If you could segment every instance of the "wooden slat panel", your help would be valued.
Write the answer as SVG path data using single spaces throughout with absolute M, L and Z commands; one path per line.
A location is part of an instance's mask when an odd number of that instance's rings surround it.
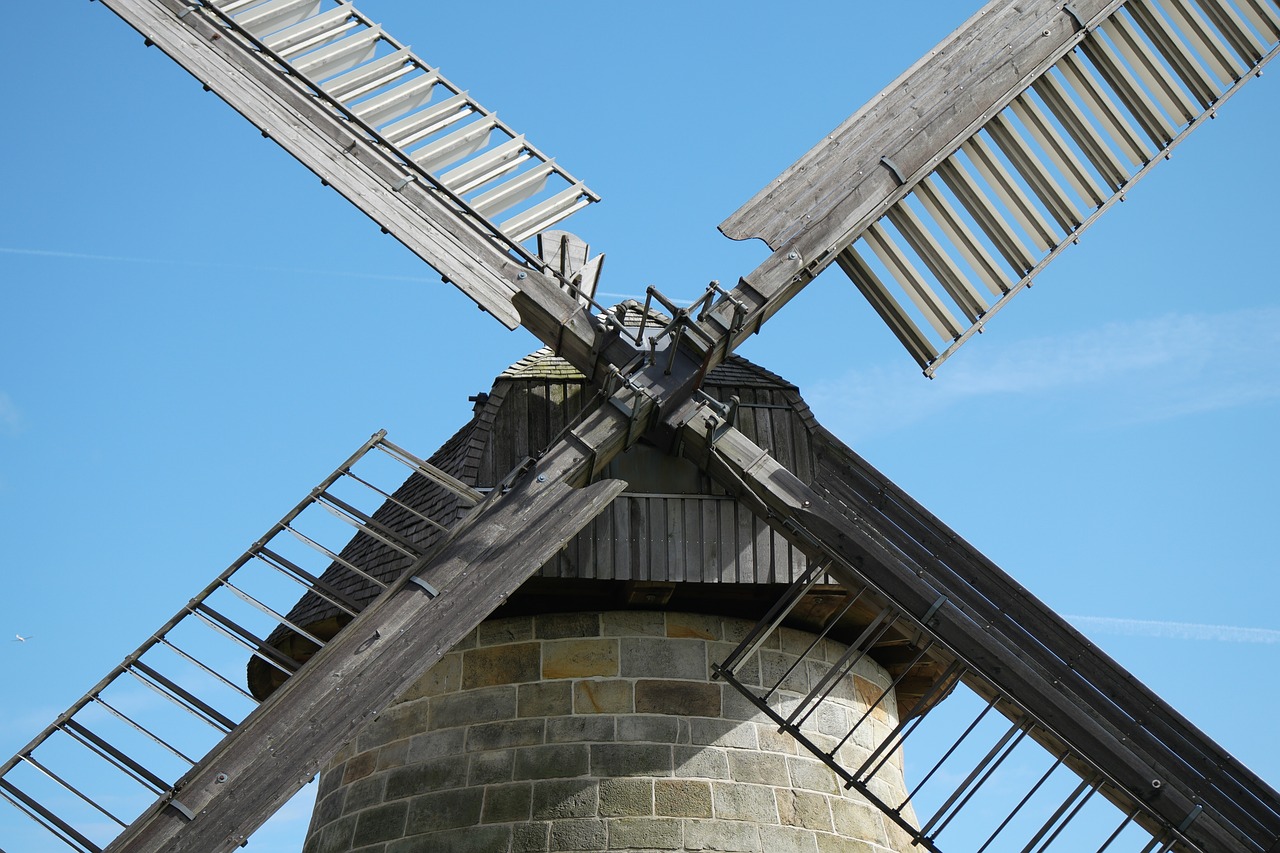
M 1081 43 L 1081 49 L 1157 149 L 1164 147 L 1175 136 L 1176 128 L 1155 103 L 1145 87 L 1131 73 L 1115 50 L 1104 40 L 1094 36 Z
M 1084 113 L 1059 81 L 1051 75 L 1046 75 L 1034 83 L 1034 88 L 1044 101 L 1046 106 L 1095 168 L 1112 191 L 1117 191 L 1126 184 L 1129 178 L 1129 171 L 1108 144 L 1098 136 Z
M 1021 226 L 1025 233 L 1040 250 L 1047 251 L 1058 243 L 1060 236 L 1034 203 L 1027 195 L 989 145 L 983 135 L 975 135 L 961 147 L 974 167 L 1007 210 Z
M 877 312 L 922 368 L 938 355 L 937 349 L 891 295 L 875 273 L 858 254 L 855 247 L 851 246 L 838 256 L 837 263 Z
M 1084 215 L 1058 183 L 1056 178 L 1042 161 L 1043 153 L 1034 151 L 1002 113 L 987 124 L 986 130 L 997 145 L 1061 228 L 1063 234 L 1069 233 L 1083 222 Z
M 888 217 L 893 224 L 952 299 L 961 309 L 970 322 L 976 321 L 987 309 L 988 303 L 973 286 L 948 253 L 909 206 L 903 202 L 890 209 Z
M 997 213 L 967 169 L 953 158 L 940 164 L 937 173 L 982 231 L 989 237 L 996 248 L 1016 274 L 1020 278 L 1035 265 L 1036 258 L 1006 222 L 1004 217 Z
M 1172 24 L 1147 2 L 1134 2 L 1126 7 L 1137 25 L 1177 74 L 1203 108 L 1207 109 L 1215 102 L 1218 94 L 1218 86 L 1213 77 L 1197 60 L 1192 51 L 1183 42 Z
M 1183 0 L 1151 0 L 1155 5 L 1167 15 L 1216 76 L 1222 85 L 1228 85 L 1244 76 L 1248 66 L 1235 55 L 1222 39 L 1219 34 L 1198 11 L 1194 5 Z
M 1078 96 L 1092 116 L 1103 126 L 1122 153 L 1126 155 L 1134 166 L 1140 166 L 1149 161 L 1154 152 L 1130 123 L 1126 112 L 1114 102 L 1103 85 L 1084 64 L 1072 55 L 1068 55 L 1056 66 L 1073 93 Z
M 1096 207 L 1101 205 L 1107 198 L 1107 194 L 1048 117 L 1027 92 L 1009 105 L 1012 111 L 1058 170 L 1072 185 L 1081 198 Z
M 1202 111 L 1180 86 L 1154 54 L 1138 28 L 1126 13 L 1118 13 L 1108 22 L 1106 31 L 1111 37 L 1116 47 L 1149 92 L 1153 93 L 1165 112 L 1176 121 L 1180 118 L 1183 123 L 1189 123 Z
M 914 190 L 915 197 L 955 248 L 994 296 L 999 296 L 1008 291 L 1011 284 L 1005 271 L 973 232 L 965 220 L 933 183 L 933 177 L 921 181 Z
M 941 338 L 953 338 L 959 335 L 964 328 L 928 284 L 924 278 L 880 225 L 876 223 L 866 230 L 863 236 L 864 241 L 887 267 L 907 296 Z

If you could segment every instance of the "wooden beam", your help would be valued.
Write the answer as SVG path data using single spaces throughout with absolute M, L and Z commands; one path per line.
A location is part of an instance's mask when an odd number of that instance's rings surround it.
M 1190 755 L 1227 755 L 1207 737 L 1173 712 L 1135 678 L 1107 659 L 1124 678 L 1108 696 L 1085 683 L 1087 667 L 1073 656 L 1077 648 L 1054 647 L 1054 632 L 1037 633 L 1035 643 L 1011 641 L 1004 630 L 1023 619 L 1058 620 L 1059 635 L 1076 633 L 1024 590 L 1020 597 L 998 598 L 999 610 L 969 586 L 933 575 L 930 567 L 911 561 L 893 538 L 896 528 L 834 504 L 790 473 L 738 431 L 724 424 L 705 407 L 683 431 L 684 453 L 745 504 L 760 509 L 763 517 L 814 559 L 835 558 L 828 572 L 852 589 L 867 583 L 917 620 L 932 612 L 927 629 L 980 676 L 981 689 L 999 689 L 1121 786 L 1135 805 L 1140 803 L 1169 827 L 1180 827 L 1199 803 L 1206 809 L 1183 833 L 1205 851 L 1269 850 L 1280 838 L 1270 827 L 1280 812 L 1280 795 L 1251 774 L 1239 775 L 1229 761 L 1205 774 L 1186 764 Z M 1180 740 L 1167 743 L 1152 734 L 1156 717 Z M 705 426 L 708 416 L 719 423 L 711 432 Z
M 517 472 L 508 493 L 496 489 L 491 500 L 472 510 L 437 551 L 415 565 L 256 710 L 178 783 L 174 796 L 158 801 L 107 848 L 108 853 L 216 853 L 236 850 L 271 814 L 320 770 L 359 730 L 433 665 L 626 488 L 623 480 L 604 480 L 576 489 L 603 465 L 617 435 L 626 433 L 626 420 L 618 409 L 607 405 L 540 459 Z M 433 597 L 418 578 L 439 592 Z

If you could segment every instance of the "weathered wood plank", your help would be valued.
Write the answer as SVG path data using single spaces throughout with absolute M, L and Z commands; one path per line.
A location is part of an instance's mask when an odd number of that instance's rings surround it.
M 705 432 L 686 427 L 684 452 L 725 485 L 744 484 L 771 509 L 770 520 L 813 557 L 836 556 L 831 573 L 851 590 L 864 581 L 852 573 L 853 565 L 895 604 L 918 617 L 932 610 L 931 631 L 972 665 L 985 681 L 1003 690 L 1080 753 L 1097 764 L 1131 794 L 1150 792 L 1152 779 L 1161 781 L 1160 796 L 1141 799 L 1170 826 L 1179 827 L 1196 803 L 1206 803 L 1206 812 L 1185 830 L 1188 837 L 1208 851 L 1244 851 L 1241 826 L 1260 829 L 1253 837 L 1267 845 L 1279 843 L 1280 835 L 1269 828 L 1280 812 L 1280 796 L 1234 761 L 1121 668 L 1096 649 L 1021 587 L 1004 589 L 988 599 L 961 578 L 947 579 L 900 551 L 896 524 L 878 525 L 872 517 L 836 507 L 779 466 L 735 429 L 722 432 L 713 450 L 707 446 Z M 1156 714 L 1189 753 L 1221 755 L 1223 763 L 1206 775 L 1209 785 L 1188 774 L 1183 756 L 1147 730 Z M 1088 651 L 1102 667 L 1121 676 L 1106 695 L 1085 682 L 1092 675 L 1079 656 Z M 1020 624 L 1026 619 L 1045 628 L 1056 622 L 1056 631 L 1035 631 L 1033 640 L 1008 638 L 998 623 Z M 1245 780 L 1237 795 L 1216 790 L 1222 770 L 1229 768 L 1234 779 Z M 993 567 L 979 567 L 990 579 L 1017 585 Z M 1055 642 L 1054 636 L 1069 638 L 1062 646 Z M 935 610 L 934 605 L 944 597 L 947 604 Z
M 590 459 L 576 443 L 564 442 L 516 481 L 510 493 L 476 510 L 442 549 L 419 563 L 390 591 L 383 595 L 256 710 L 178 785 L 177 799 L 196 817 L 190 824 L 162 800 L 107 848 L 112 853 L 211 853 L 235 851 L 253 830 L 309 779 L 372 717 L 436 662 L 625 488 L 623 480 L 601 481 L 581 489 L 571 487 L 590 466 Z M 421 575 L 442 594 L 432 598 L 407 579 Z

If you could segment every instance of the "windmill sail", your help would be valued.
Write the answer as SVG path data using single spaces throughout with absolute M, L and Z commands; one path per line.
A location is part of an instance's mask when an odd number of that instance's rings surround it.
M 103 0 L 106 5 L 340 193 L 510 329 L 521 323 L 511 299 L 531 270 L 545 267 L 522 243 L 600 198 L 543 152 L 345 1 L 332 5 L 325 0 L 210 0 L 196 4 L 173 4 L 158 0 Z
M 804 268 L 797 283 L 796 266 L 772 260 L 745 281 L 782 302 L 833 261 L 848 275 L 928 375 L 932 372 L 1068 246 L 1269 62 L 1280 48 L 1280 5 L 1271 0 L 1161 0 L 1010 3 L 998 0 L 989 4 L 720 225 L 722 232 L 736 240 L 757 237 Z

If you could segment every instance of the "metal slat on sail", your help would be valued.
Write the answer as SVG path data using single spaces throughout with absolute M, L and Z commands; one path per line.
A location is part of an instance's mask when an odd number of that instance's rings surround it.
M 1208 109 L 1217 98 L 1218 90 L 1216 81 L 1184 43 L 1172 24 L 1145 2 L 1131 3 L 1127 8 L 1139 28 L 1154 45 L 1164 59 L 1175 72 L 1202 107 Z
M 1155 6 L 1173 22 L 1224 87 L 1246 74 L 1248 66 L 1228 47 L 1219 34 L 1205 19 L 1193 4 L 1179 0 L 1152 0 Z
M 983 232 L 991 239 L 996 248 L 1019 277 L 1035 265 L 1035 257 L 987 199 L 964 167 L 952 158 L 940 164 L 936 173 L 960 202 Z
M 433 91 L 440 78 L 435 74 L 426 74 L 401 83 L 390 90 L 351 105 L 352 112 L 365 123 L 375 127 L 387 123 L 423 106 L 431 100 Z
M 1152 96 L 1133 75 L 1111 45 L 1102 39 L 1092 37 L 1082 42 L 1081 49 L 1157 149 L 1162 147 L 1172 140 L 1176 132 L 1175 127 L 1156 104 Z
M 1039 153 L 1034 151 L 1002 114 L 994 117 L 986 127 L 988 133 L 1016 170 L 1025 180 L 1040 201 L 1065 233 L 1069 232 L 1083 221 L 1083 215 L 1059 184 L 1055 176 L 1051 174 Z M 1057 235 L 1051 232 L 1052 244 L 1057 242 Z
M 1261 60 L 1266 54 L 1266 47 L 1249 28 L 1231 3 L 1224 0 L 1197 0 L 1198 4 L 1213 24 L 1223 35 L 1234 51 L 1243 59 L 1251 65 Z
M 362 96 L 413 72 L 415 67 L 407 50 L 402 49 L 372 61 L 366 61 L 357 68 L 326 80 L 320 85 L 325 92 L 342 103 L 347 104 Z
M 345 3 L 329 11 L 305 20 L 260 39 L 265 46 L 285 58 L 329 44 L 360 26 L 354 15 L 354 10 L 350 3 Z
M 865 231 L 864 240 L 894 277 L 915 306 L 940 336 L 953 338 L 961 333 L 964 328 L 926 282 L 924 278 L 878 223 Z
M 1129 171 L 1110 145 L 1096 134 L 1085 113 L 1057 79 L 1048 74 L 1038 79 L 1033 85 L 1035 92 L 1040 95 L 1049 110 L 1092 165 L 1099 173 L 1112 191 L 1118 190 L 1128 181 Z
M 877 312 L 919 364 L 924 368 L 937 357 L 938 351 L 892 296 L 877 275 L 858 254 L 854 246 L 850 246 L 839 255 L 837 263 Z
M 543 163 L 510 178 L 498 186 L 471 199 L 471 207 L 481 216 L 495 216 L 526 200 L 532 198 L 543 190 L 554 171 L 554 165 L 550 163 Z
M 376 53 L 382 34 L 378 29 L 371 29 L 352 34 L 323 48 L 312 51 L 294 60 L 292 64 L 297 71 L 315 81 L 323 81 L 373 59 Z
M 974 322 L 986 311 L 988 304 L 925 225 L 908 205 L 900 204 L 891 208 L 887 217 L 970 321 Z
M 319 12 L 322 0 L 272 0 L 253 7 L 235 16 L 236 23 L 258 38 L 275 31 L 290 26 L 315 15 Z
M 1202 111 L 1197 105 L 1177 83 L 1177 78 L 1171 75 L 1152 51 L 1141 34 L 1125 14 L 1118 14 L 1109 21 L 1105 30 L 1112 39 L 1117 49 L 1147 90 L 1152 93 L 1159 102 L 1165 113 L 1176 121 L 1187 124 Z
M 1011 282 L 998 262 L 971 230 L 966 222 L 933 183 L 933 177 L 922 180 L 916 187 L 913 193 L 928 213 L 993 295 L 999 296 L 1008 291 Z
M 1105 201 L 1107 194 L 1067 141 L 1037 103 L 1024 92 L 1011 103 L 1009 108 L 1048 157 L 1056 168 L 1071 184 L 1082 199 L 1096 206 L 1100 205 Z
M 423 170 L 434 173 L 474 154 L 486 146 L 490 136 L 497 124 L 496 116 L 491 115 L 480 119 L 435 140 L 412 151 L 409 155 Z M 395 125 L 384 129 L 384 134 L 395 132 Z M 460 113 L 460 117 L 466 113 Z

